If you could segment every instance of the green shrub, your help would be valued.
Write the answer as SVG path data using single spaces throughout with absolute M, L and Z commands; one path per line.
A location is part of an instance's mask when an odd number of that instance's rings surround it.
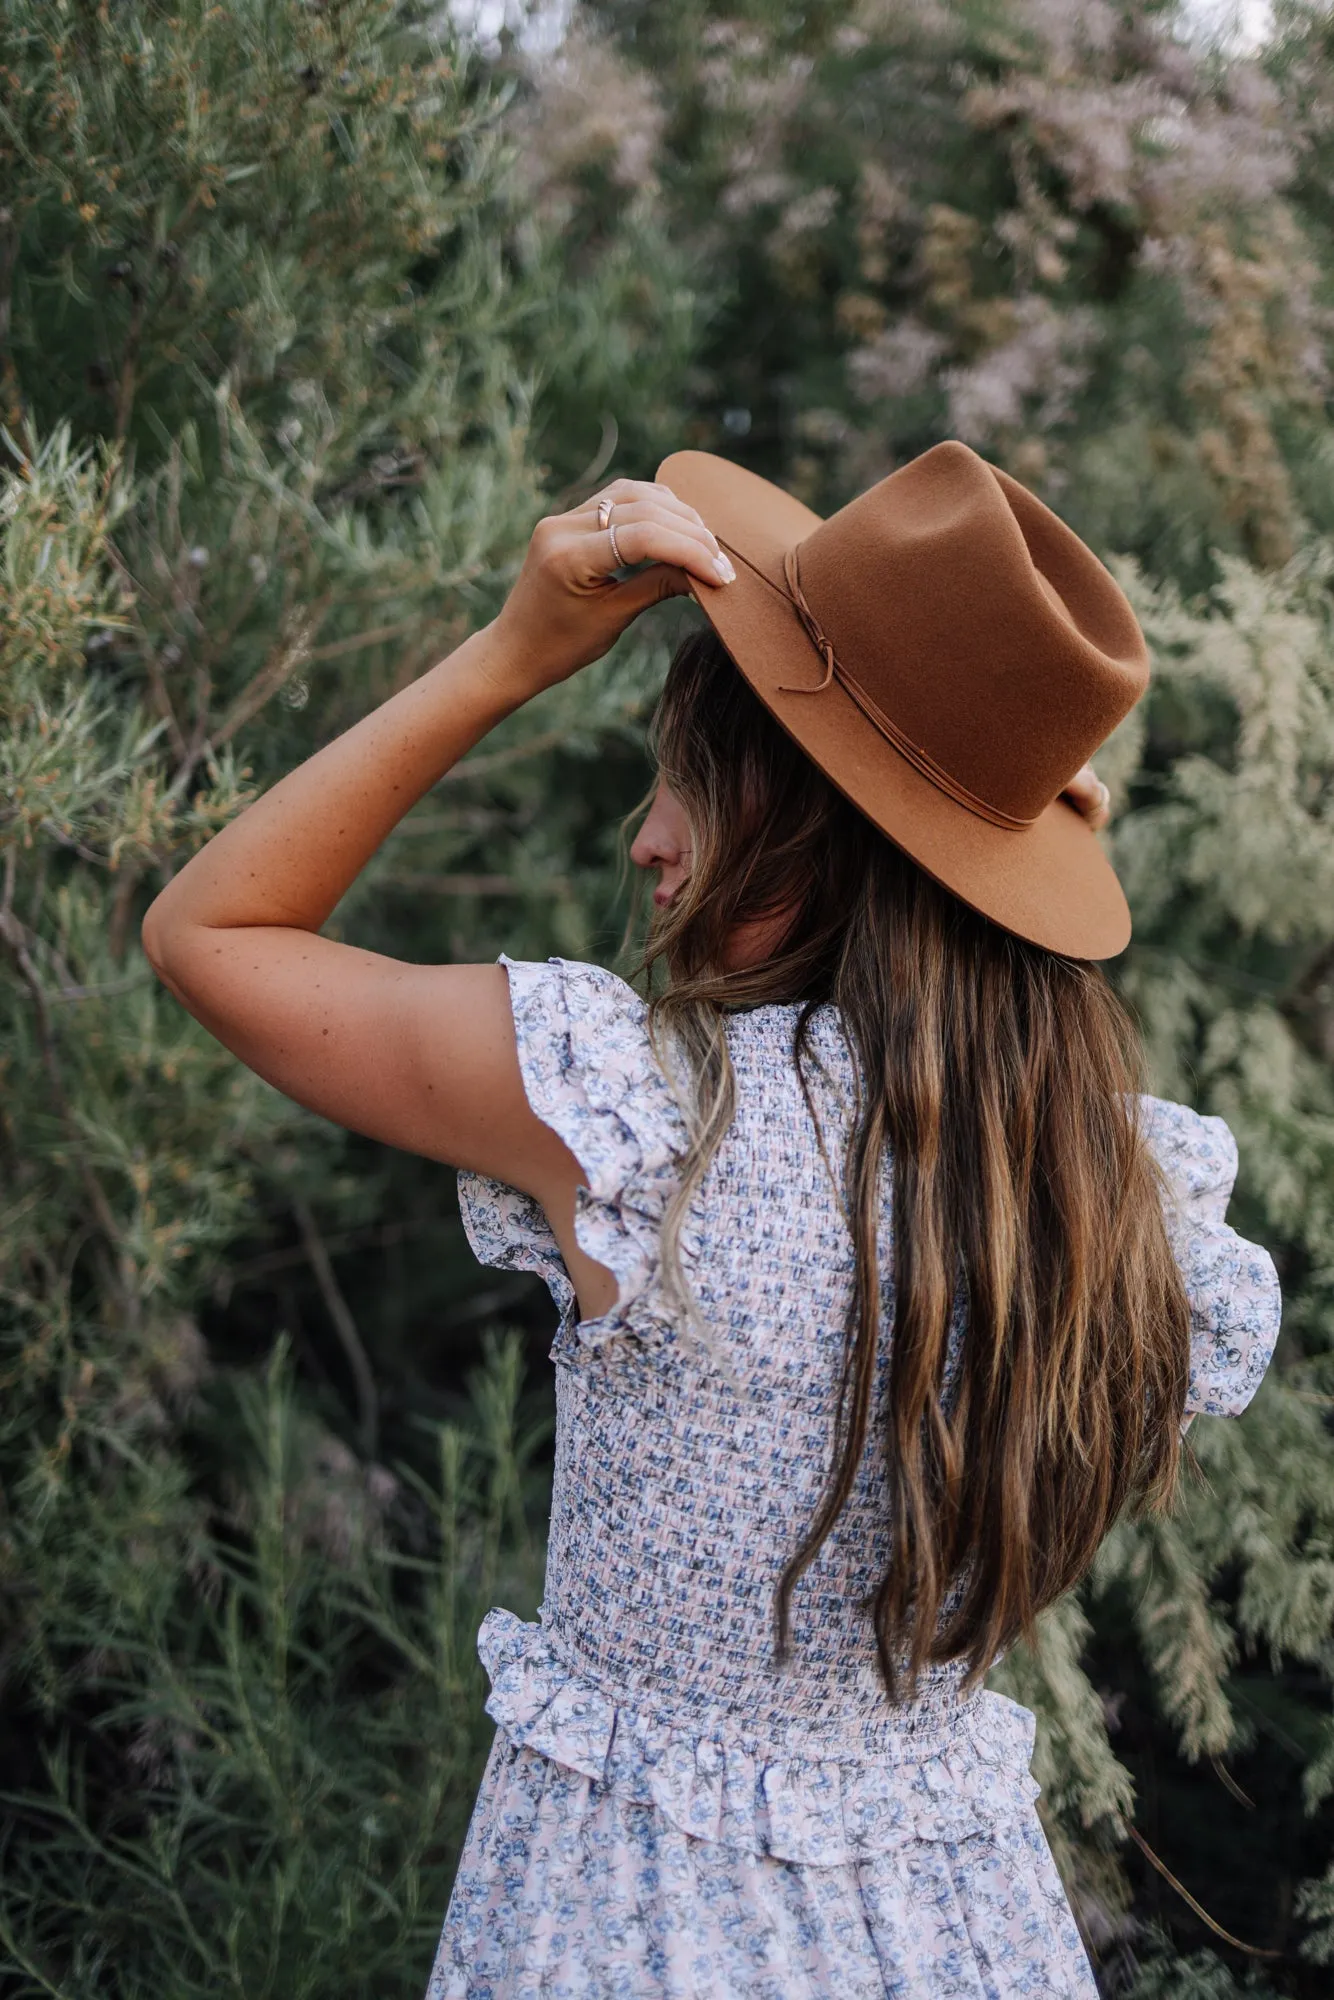
M 12 1816 L 0 1871 L 0 1935 L 16 1995 L 288 2000 L 421 1993 L 490 1731 L 473 1640 L 479 1618 L 499 1597 L 530 1616 L 540 1587 L 542 1475 L 533 1470 L 547 1427 L 521 1417 L 519 1343 L 493 1342 L 465 1426 L 432 1427 L 438 1477 L 366 1475 L 350 1456 L 332 1464 L 293 1390 L 289 1357 L 279 1347 L 263 1379 L 230 1384 L 230 1507 L 221 1519 L 183 1489 L 181 1460 L 165 1466 L 128 1454 L 102 1496 L 65 1522 L 62 1573 L 47 1580 L 43 1625 L 43 1697 L 51 1728 L 42 1787 L 8 1801 Z M 163 1522 L 186 1514 L 194 1532 L 164 1537 Z M 109 1796 L 109 1767 L 127 1780 Z

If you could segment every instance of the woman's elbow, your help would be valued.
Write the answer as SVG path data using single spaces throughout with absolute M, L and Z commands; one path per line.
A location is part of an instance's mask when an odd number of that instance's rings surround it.
M 155 973 L 174 992 L 178 992 L 177 979 L 182 958 L 182 946 L 189 927 L 173 914 L 168 899 L 168 891 L 163 890 L 147 909 L 140 925 L 140 938 L 144 953 Z
M 143 950 L 154 971 L 161 975 L 165 964 L 168 925 L 164 920 L 160 907 L 162 899 L 160 894 L 149 907 L 143 918 L 140 929 L 140 937 Z

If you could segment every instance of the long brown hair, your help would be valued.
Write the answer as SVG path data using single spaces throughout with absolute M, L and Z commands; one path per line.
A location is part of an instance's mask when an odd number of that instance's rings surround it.
M 1125 1509 L 1166 1507 L 1178 1481 L 1188 1350 L 1188 1301 L 1164 1228 L 1160 1175 L 1137 1127 L 1140 1051 L 1134 1026 L 1100 969 L 1017 939 L 948 893 L 854 809 L 765 711 L 710 630 L 677 649 L 655 721 L 657 760 L 691 824 L 692 868 L 672 904 L 652 920 L 645 952 L 654 1036 L 684 1053 L 690 1078 L 691 1143 L 663 1233 L 667 1273 L 686 1297 L 678 1240 L 684 1214 L 730 1123 L 735 1098 L 724 1025 L 731 1010 L 799 1001 L 793 1052 L 812 1117 L 810 1017 L 832 1001 L 853 1054 L 857 1085 L 842 1167 L 855 1267 L 830 1472 L 818 1510 L 780 1578 L 775 1605 L 778 1654 L 787 1651 L 792 1590 L 829 1535 L 851 1492 L 872 1416 L 881 1335 L 883 1160 L 892 1162 L 893 1294 L 885 1449 L 891 1555 L 869 1609 L 889 1694 L 909 1694 L 927 1663 L 966 1659 L 969 1688 L 1087 1570 L 1105 1532 Z M 788 919 L 764 963 L 729 971 L 726 947 L 741 925 Z M 962 1315 L 962 1350 L 947 1371 L 952 1326 Z

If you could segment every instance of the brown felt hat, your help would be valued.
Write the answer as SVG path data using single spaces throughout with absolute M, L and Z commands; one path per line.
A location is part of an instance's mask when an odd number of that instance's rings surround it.
M 717 590 L 691 584 L 695 595 L 743 675 L 778 721 L 855 805 L 942 884 L 1003 927 L 1050 949 L 1085 960 L 1111 957 L 1130 940 L 1130 916 L 1121 885 L 1084 817 L 1059 795 L 1139 698 L 1148 681 L 1148 652 L 1130 604 L 1112 576 L 1072 530 L 1024 487 L 958 441 L 925 452 L 824 520 L 781 488 L 713 454 L 684 450 L 665 459 L 656 477 L 697 511 L 733 560 L 738 580 Z

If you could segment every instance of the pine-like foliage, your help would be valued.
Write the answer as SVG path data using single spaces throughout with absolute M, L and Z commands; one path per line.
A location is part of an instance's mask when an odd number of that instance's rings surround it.
M 574 307 L 551 234 L 529 216 L 501 124 L 506 99 L 436 9 L 403 0 L 41 2 L 0 17 L 0 1176 L 0 1580 L 6 1812 L 0 1951 L 18 1994 L 383 1995 L 421 1991 L 487 1734 L 472 1636 L 497 1592 L 527 1612 L 538 1593 L 546 1395 L 520 1401 L 512 1345 L 481 1372 L 482 1414 L 462 1398 L 465 1366 L 515 1291 L 480 1290 L 454 1221 L 451 1175 L 352 1141 L 298 1110 L 235 1063 L 158 985 L 139 951 L 138 917 L 161 882 L 256 791 L 439 655 L 497 604 L 544 500 L 529 419 L 549 349 L 594 402 L 570 449 L 596 451 L 618 366 L 579 320 L 602 298 L 612 327 L 627 274 L 591 250 Z M 609 912 L 614 818 L 642 786 L 643 651 L 525 712 L 389 840 L 334 925 L 404 956 L 492 956 L 498 947 L 591 951 Z M 296 1367 L 255 1388 L 280 1331 Z M 369 1283 L 345 1253 L 368 1246 Z
M 228 1444 L 233 1505 L 224 1522 L 191 1501 L 185 1461 L 138 1454 L 121 1467 L 105 1508 L 63 1517 L 58 1570 L 43 1577 L 52 1633 L 84 1654 L 81 1672 L 52 1681 L 52 1698 L 98 1702 L 89 1730 L 69 1729 L 48 1748 L 44 1787 L 24 1797 L 5 1844 L 0 1944 L 15 1990 L 51 1995 L 296 1996 L 414 1994 L 423 1986 L 488 1733 L 473 1632 L 497 1594 L 531 1608 L 536 1554 L 525 1520 L 532 1454 L 546 1433 L 516 1426 L 521 1359 L 515 1341 L 494 1349 L 464 1426 L 439 1427 L 434 1480 L 357 1479 L 354 1463 L 329 1455 L 293 1394 L 281 1346 L 263 1380 L 237 1379 Z M 110 1798 L 108 1764 L 122 1775 Z

